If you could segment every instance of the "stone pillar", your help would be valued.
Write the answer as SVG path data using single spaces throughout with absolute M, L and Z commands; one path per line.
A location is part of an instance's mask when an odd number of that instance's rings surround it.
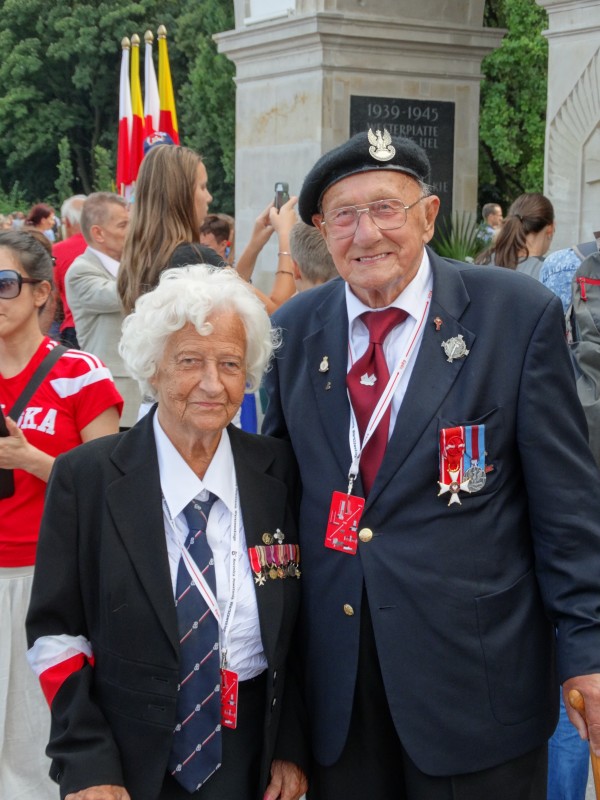
M 370 126 L 385 127 L 420 141 L 433 159 L 440 156 L 431 180 L 443 196 L 446 211 L 476 211 L 479 103 L 482 58 L 499 44 L 503 31 L 482 28 L 484 0 L 455 0 L 451 3 L 424 0 L 235 0 L 236 30 L 217 35 L 218 48 L 236 64 L 236 241 L 244 246 L 255 218 L 272 198 L 274 181 L 288 181 L 291 194 L 297 193 L 309 168 L 321 154 L 347 139 L 352 133 Z M 274 244 L 267 249 L 257 271 L 261 286 L 260 270 L 272 271 L 276 262 Z
M 583 241 L 591 241 L 593 231 L 600 229 L 600 4 L 591 0 L 537 0 L 538 4 L 548 10 L 549 26 L 545 33 L 549 42 L 548 96 L 547 115 L 545 169 L 545 193 L 553 203 L 558 227 L 551 248 L 558 249 Z

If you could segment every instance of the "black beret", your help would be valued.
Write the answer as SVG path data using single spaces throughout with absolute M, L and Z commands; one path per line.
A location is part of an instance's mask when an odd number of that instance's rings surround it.
M 412 176 L 421 182 L 428 183 L 430 176 L 430 165 L 428 157 L 424 150 L 412 140 L 401 137 L 392 137 L 385 129 L 358 133 L 346 142 L 323 155 L 316 163 L 305 178 L 299 197 L 298 206 L 299 215 L 306 224 L 312 225 L 312 215 L 319 213 L 321 198 L 327 189 L 342 179 L 351 175 L 367 171 L 382 170 L 395 170 Z

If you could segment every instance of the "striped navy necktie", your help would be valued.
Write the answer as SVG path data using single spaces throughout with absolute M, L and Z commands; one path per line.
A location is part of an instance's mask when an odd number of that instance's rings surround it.
M 177 719 L 168 768 L 174 778 L 189 792 L 195 792 L 220 767 L 222 758 L 220 696 L 219 629 L 216 619 L 192 579 L 182 556 L 179 563 L 176 587 L 176 604 L 180 644 L 179 688 L 177 702 Z M 206 536 L 207 522 L 211 507 L 217 498 L 211 493 L 207 501 L 192 500 L 184 510 L 189 532 L 184 546 L 192 557 L 216 597 L 216 581 L 213 555 Z

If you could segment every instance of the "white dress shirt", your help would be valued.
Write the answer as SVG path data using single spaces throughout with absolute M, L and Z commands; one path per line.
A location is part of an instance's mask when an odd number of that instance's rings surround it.
M 113 278 L 117 278 L 118 271 L 120 262 L 116 260 L 104 253 L 88 245 L 88 249 L 99 259 L 103 266 Z
M 154 434 L 156 442 L 161 486 L 164 500 L 163 509 L 166 540 L 174 598 L 176 589 L 177 575 L 181 553 L 188 531 L 183 511 L 189 502 L 197 496 L 200 500 L 208 500 L 208 491 L 212 492 L 217 498 L 209 514 L 206 535 L 214 557 L 218 605 L 223 619 L 230 597 L 231 528 L 237 488 L 237 483 L 230 441 L 226 429 L 222 433 L 221 440 L 203 479 L 199 478 L 188 465 L 163 430 L 156 413 L 153 420 Z M 267 666 L 262 644 L 253 576 L 249 561 L 242 519 L 239 513 L 240 550 L 238 564 L 239 581 L 236 607 L 227 642 L 223 642 L 221 630 L 221 647 L 226 644 L 229 669 L 238 673 L 239 680 L 247 680 L 261 673 Z
M 423 258 L 416 275 L 390 306 L 402 309 L 408 313 L 405 322 L 395 327 L 382 344 L 390 376 L 405 354 L 416 331 L 416 339 L 412 348 L 408 363 L 396 388 L 392 401 L 390 423 L 388 438 L 391 437 L 396 421 L 413 369 L 423 336 L 424 324 L 417 331 L 417 326 L 421 323 L 427 299 L 433 285 L 433 277 L 427 251 L 424 250 Z M 367 327 L 359 317 L 365 312 L 375 310 L 362 303 L 346 283 L 346 301 L 349 324 L 348 335 L 349 349 L 347 371 L 366 352 L 369 342 L 369 335 Z

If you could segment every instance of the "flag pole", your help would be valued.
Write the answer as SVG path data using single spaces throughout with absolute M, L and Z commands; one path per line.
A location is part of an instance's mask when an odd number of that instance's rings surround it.
M 130 144 L 132 117 L 131 98 L 129 76 L 129 60 L 131 43 L 128 37 L 124 37 L 121 41 L 122 52 L 120 76 L 119 99 L 119 120 L 117 154 L 117 163 L 116 184 L 121 195 L 125 194 L 125 188 L 129 182 L 130 170 Z
M 173 88 L 168 55 L 167 36 L 167 31 L 165 25 L 160 25 L 157 32 L 158 36 L 159 62 L 159 74 L 158 78 L 160 102 L 160 119 L 159 126 L 161 131 L 169 134 L 175 144 L 179 144 L 179 139 L 178 126 Z

